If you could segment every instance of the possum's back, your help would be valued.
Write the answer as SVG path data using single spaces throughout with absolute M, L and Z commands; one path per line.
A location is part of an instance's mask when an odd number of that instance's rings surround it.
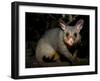
M 57 42 L 59 39 L 59 32 L 62 30 L 59 28 L 53 28 L 55 29 L 51 29 L 46 32 L 42 38 L 43 40 L 51 45 L 53 45 L 55 48 L 57 44 Z

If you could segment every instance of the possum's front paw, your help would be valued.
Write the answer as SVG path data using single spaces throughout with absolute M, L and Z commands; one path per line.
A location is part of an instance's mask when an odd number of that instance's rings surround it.
M 80 60 L 77 56 L 77 52 L 79 51 L 76 50 L 73 55 L 72 65 L 76 65 L 80 64 Z
M 75 61 L 76 65 L 79 65 L 80 63 L 80 59 L 77 57 L 76 59 L 75 57 Z
M 80 59 L 77 57 L 76 56 L 73 60 L 72 65 L 79 65 L 80 63 Z

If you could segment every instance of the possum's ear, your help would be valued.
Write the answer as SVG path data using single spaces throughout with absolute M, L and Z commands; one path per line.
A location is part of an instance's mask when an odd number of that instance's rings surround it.
M 75 25 L 77 29 L 77 30 L 79 33 L 82 28 L 83 28 L 84 20 L 80 19 L 81 20 L 77 21 L 76 25 Z
M 59 22 L 59 24 L 62 30 L 66 30 L 66 25 L 64 21 L 60 19 Z

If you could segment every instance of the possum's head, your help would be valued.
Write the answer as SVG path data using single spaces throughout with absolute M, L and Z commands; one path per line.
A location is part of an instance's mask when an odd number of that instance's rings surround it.
M 80 32 L 83 26 L 84 21 L 82 19 L 78 21 L 77 22 L 74 26 L 70 26 L 66 25 L 66 23 L 62 20 L 60 20 L 60 23 L 59 21 L 61 29 L 64 31 L 64 38 L 63 36 L 64 40 L 64 43 L 69 46 L 71 47 L 72 46 L 78 43 L 81 39 Z

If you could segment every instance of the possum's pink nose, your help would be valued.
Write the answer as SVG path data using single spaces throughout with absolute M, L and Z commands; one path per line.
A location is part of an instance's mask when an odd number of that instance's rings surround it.
M 72 46 L 74 42 L 73 38 L 69 38 L 69 45 Z
M 74 39 L 71 37 L 66 38 L 66 36 L 64 39 L 65 43 L 69 46 L 73 46 L 74 42 Z

